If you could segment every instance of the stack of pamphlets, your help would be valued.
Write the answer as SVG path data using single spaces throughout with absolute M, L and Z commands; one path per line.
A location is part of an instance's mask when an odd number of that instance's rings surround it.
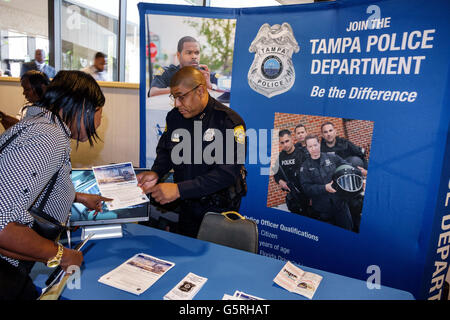
M 141 253 L 134 256 L 113 270 L 102 276 L 98 281 L 104 284 L 132 293 L 138 295 L 142 294 L 144 292 L 169 270 L 176 264 L 174 263 L 156 258 L 152 256 Z
M 280 286 L 289 291 L 295 293 L 299 294 L 311 299 L 316 291 L 323 277 L 314 273 L 306 272 L 292 264 L 289 260 L 278 274 L 273 281 Z
M 241 291 L 236 290 L 233 296 L 227 294 L 224 294 L 222 300 L 266 300 L 243 292 Z
M 164 300 L 192 300 L 194 297 L 204 285 L 208 279 L 194 274 L 195 273 L 188 273 L 179 283 L 164 296 Z

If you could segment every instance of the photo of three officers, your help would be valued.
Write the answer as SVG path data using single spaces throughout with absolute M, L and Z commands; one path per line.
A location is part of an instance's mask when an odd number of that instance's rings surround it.
M 274 137 L 279 153 L 273 150 L 272 155 L 277 158 L 272 164 L 273 175 L 269 183 L 268 202 L 266 206 L 294 213 L 338 226 L 355 232 L 359 232 L 367 171 L 369 153 L 373 128 L 373 122 L 368 121 L 298 115 L 292 115 L 277 113 L 275 117 L 275 128 L 279 128 L 278 137 Z M 298 123 L 294 127 L 291 123 Z

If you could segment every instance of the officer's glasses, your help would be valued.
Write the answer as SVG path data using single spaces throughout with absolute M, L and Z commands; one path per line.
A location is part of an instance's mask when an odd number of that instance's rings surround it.
M 201 84 L 198 85 L 194 87 L 194 88 L 190 90 L 185 93 L 178 96 L 174 96 L 173 94 L 170 94 L 169 97 L 171 100 L 173 104 L 175 104 L 177 99 L 180 103 L 183 103 L 184 97 L 185 99 L 187 95 L 197 89 Z

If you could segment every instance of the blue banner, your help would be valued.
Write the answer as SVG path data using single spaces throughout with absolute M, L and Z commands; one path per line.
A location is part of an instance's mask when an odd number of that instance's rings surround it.
M 242 202 L 240 213 L 258 223 L 261 254 L 368 281 L 368 288 L 379 284 L 407 290 L 420 299 L 436 297 L 442 277 L 448 269 L 448 239 L 445 235 L 450 222 L 446 218 L 450 203 L 441 197 L 449 192 L 449 156 L 446 151 L 450 114 L 448 103 L 449 45 L 449 21 L 450 3 L 446 1 L 425 1 L 387 0 L 383 1 L 341 1 L 289 6 L 236 9 L 205 8 L 140 4 L 141 23 L 153 24 L 146 17 L 159 14 L 236 20 L 232 65 L 231 86 L 231 98 L 228 103 L 246 122 L 249 149 L 247 153 L 248 193 Z M 281 167 L 285 143 L 302 143 L 299 124 L 309 133 L 317 135 L 324 153 L 330 140 L 361 151 L 359 180 L 349 180 L 350 188 L 358 192 L 358 204 L 348 204 L 351 215 L 350 222 L 331 221 L 318 214 L 317 204 L 322 198 L 309 195 L 306 204 L 313 214 L 297 214 L 280 180 L 290 180 L 277 172 L 278 159 Z M 149 108 L 148 94 L 150 82 L 145 76 L 152 72 L 145 54 L 146 42 L 141 33 L 141 166 L 148 166 L 147 156 L 150 149 L 157 146 L 146 143 Z M 311 170 L 305 161 L 295 171 L 306 193 L 308 186 L 305 182 Z M 304 154 L 313 157 L 311 151 L 307 148 Z M 284 165 L 293 161 L 286 158 Z

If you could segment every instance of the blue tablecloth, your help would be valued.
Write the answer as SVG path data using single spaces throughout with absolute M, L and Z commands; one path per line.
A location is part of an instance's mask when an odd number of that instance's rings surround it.
M 124 238 L 96 240 L 89 241 L 83 251 L 85 260 L 82 270 L 80 289 L 70 289 L 66 287 L 61 296 L 62 299 L 97 300 L 111 299 L 130 300 L 134 299 L 159 300 L 190 272 L 209 279 L 196 296 L 194 300 L 221 300 L 224 294 L 232 294 L 238 290 L 266 299 L 277 300 L 308 299 L 300 295 L 291 293 L 275 284 L 273 280 L 286 262 L 238 250 L 136 224 L 123 225 Z M 174 267 L 170 270 L 146 291 L 139 296 L 97 282 L 100 277 L 118 266 L 137 253 L 143 253 L 176 263 Z M 301 266 L 303 270 L 319 274 L 323 279 L 312 300 L 333 300 L 337 299 L 354 300 L 370 300 L 374 299 L 393 300 L 409 300 L 414 298 L 409 292 L 382 286 L 378 289 L 368 289 L 366 282 L 312 268 Z M 39 262 L 32 271 L 32 277 L 38 287 L 43 287 L 50 271 Z

